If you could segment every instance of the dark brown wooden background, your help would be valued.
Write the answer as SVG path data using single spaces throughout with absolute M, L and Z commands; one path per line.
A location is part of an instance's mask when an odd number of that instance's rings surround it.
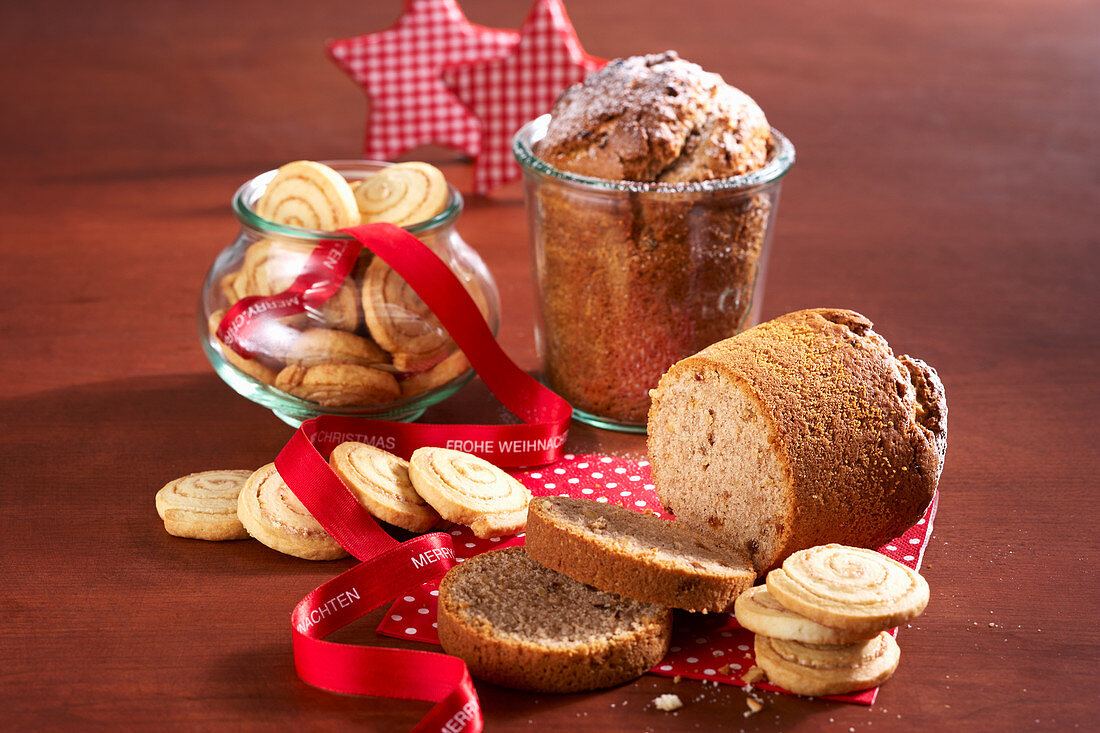
M 900 634 L 903 662 L 873 709 L 768 694 L 766 711 L 746 721 L 742 691 L 649 677 L 612 691 L 570 696 L 530 696 L 479 684 L 488 729 L 662 730 L 757 729 L 1066 729 L 1094 727 L 1098 707 L 1097 478 L 1098 238 L 1100 191 L 1100 13 L 1095 3 L 1072 0 L 967 0 L 952 3 L 658 2 L 571 0 L 568 9 L 589 52 L 607 57 L 674 48 L 752 94 L 798 148 L 798 162 L 785 184 L 764 303 L 765 317 L 808 306 L 847 306 L 869 315 L 898 351 L 919 355 L 941 370 L 950 404 L 950 442 L 939 516 L 924 567 L 933 595 L 927 613 Z M 411 728 L 428 704 L 329 695 L 298 682 L 291 665 L 287 614 L 301 596 L 351 563 L 313 564 L 278 555 L 257 543 L 205 544 L 166 536 L 153 509 L 154 491 L 176 475 L 214 467 L 254 467 L 272 459 L 291 432 L 268 412 L 239 398 L 216 378 L 197 345 L 195 307 L 205 269 L 236 232 L 229 197 L 242 180 L 292 159 L 351 157 L 359 152 L 365 108 L 361 93 L 323 56 L 323 40 L 379 29 L 398 15 L 399 2 L 143 2 L 5 3 L 0 11 L 0 237 L 3 244 L 0 536 L 3 549 L 0 726 L 33 729 L 74 727 Z M 520 190 L 513 185 L 489 199 L 471 197 L 460 230 L 485 257 L 503 289 L 503 345 L 525 367 L 534 368 L 531 291 Z M 499 410 L 477 382 L 428 417 L 438 420 L 494 419 Z M 641 456 L 643 441 L 576 426 L 569 448 Z M 465 0 L 468 17 L 483 24 L 518 28 L 527 2 Z M 467 190 L 471 168 L 440 150 L 421 151 Z M 689 704 L 674 718 L 645 707 L 656 693 L 676 690 Z M 366 621 L 342 638 L 376 641 Z

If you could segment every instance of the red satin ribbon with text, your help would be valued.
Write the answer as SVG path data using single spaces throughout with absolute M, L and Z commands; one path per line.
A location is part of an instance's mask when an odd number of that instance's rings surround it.
M 279 318 L 308 311 L 319 312 L 322 305 L 336 293 L 354 266 L 361 248 L 359 243 L 336 240 L 327 240 L 312 251 L 302 270 L 287 290 L 271 296 L 248 296 L 234 303 L 220 322 L 216 335 L 224 344 L 246 358 L 253 358 L 259 346 L 266 343 L 264 327 Z
M 297 605 L 292 614 L 292 633 L 296 670 L 305 682 L 334 692 L 431 701 L 438 703 L 414 730 L 481 733 L 483 724 L 478 698 L 464 661 L 445 654 L 401 649 L 366 647 L 325 641 L 325 637 L 409 589 L 442 576 L 456 562 L 449 534 L 431 533 L 400 544 L 381 529 L 327 464 L 328 455 L 338 443 L 351 440 L 373 444 L 407 458 L 418 446 L 448 447 L 479 455 L 501 466 L 544 465 L 560 458 L 573 410 L 564 400 L 520 369 L 499 346 L 471 297 L 441 259 L 407 231 L 389 224 L 368 224 L 344 230 L 392 267 L 427 304 L 498 400 L 524 422 L 518 425 L 433 425 L 323 416 L 304 422 L 274 461 L 279 474 L 310 513 L 360 564 L 314 590 Z M 286 292 L 237 304 L 226 316 L 217 334 L 228 345 L 247 345 L 256 322 L 300 312 L 308 305 L 315 308 L 336 292 L 359 254 L 355 244 L 328 242 L 315 249 L 303 271 Z

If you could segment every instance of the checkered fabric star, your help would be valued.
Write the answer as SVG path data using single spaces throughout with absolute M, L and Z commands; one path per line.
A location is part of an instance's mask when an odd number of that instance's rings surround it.
M 443 77 L 460 100 L 476 114 L 481 123 L 481 150 L 476 159 L 474 190 L 482 194 L 519 176 L 519 170 L 511 153 L 511 141 L 514 134 L 525 122 L 548 111 L 561 91 L 605 64 L 604 60 L 588 55 L 583 49 L 567 16 L 561 0 L 537 0 L 520 30 L 519 42 L 508 55 L 495 60 L 449 65 L 443 69 Z
M 477 119 L 444 85 L 440 72 L 445 65 L 461 63 L 477 63 L 500 57 L 515 47 L 518 37 L 515 31 L 487 28 L 469 23 L 455 0 L 406 0 L 405 9 L 394 25 L 383 31 L 330 42 L 327 47 L 331 58 L 363 88 L 370 102 L 363 154 L 368 159 L 390 160 L 404 152 L 426 143 L 441 143 L 475 157 L 480 153 L 480 126 Z

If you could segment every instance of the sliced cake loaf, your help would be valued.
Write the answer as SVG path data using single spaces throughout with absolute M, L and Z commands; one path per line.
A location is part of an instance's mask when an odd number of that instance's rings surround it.
M 613 686 L 638 677 L 658 663 L 667 652 L 671 633 L 671 610 L 595 589 L 536 563 L 520 546 L 486 552 L 450 569 L 439 588 L 438 631 L 443 650 L 464 660 L 473 676 L 508 687 L 539 692 L 574 692 Z
M 653 392 L 648 425 L 648 446 L 655 486 L 663 503 L 681 522 L 722 539 L 750 556 L 758 572 L 763 573 L 797 550 L 831 542 L 873 548 L 898 535 L 919 520 L 933 496 L 945 458 L 947 408 L 943 388 L 933 368 L 907 355 L 897 358 L 866 317 L 848 310 L 814 309 L 788 314 L 715 344 L 671 366 Z
M 525 550 L 537 561 L 578 581 L 631 598 L 690 611 L 731 611 L 739 594 L 753 584 L 757 575 L 746 556 L 714 539 L 652 513 L 641 514 L 619 506 L 566 497 L 534 498 L 529 508 Z

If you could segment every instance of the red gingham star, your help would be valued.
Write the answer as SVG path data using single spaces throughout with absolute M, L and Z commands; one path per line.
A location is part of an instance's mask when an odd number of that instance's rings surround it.
M 389 160 L 406 151 L 426 143 L 442 143 L 476 158 L 480 150 L 480 124 L 444 85 L 440 72 L 445 65 L 460 63 L 477 63 L 502 56 L 515 46 L 518 36 L 514 31 L 488 28 L 470 24 L 454 0 L 406 0 L 405 9 L 394 25 L 383 31 L 330 42 L 327 47 L 331 58 L 363 88 L 370 102 L 364 145 L 364 157 L 373 159 Z
M 605 64 L 604 60 L 589 55 L 584 51 L 566 14 L 561 0 L 537 0 L 520 30 L 520 41 L 508 55 L 494 60 L 449 65 L 443 69 L 443 77 L 461 101 L 476 114 L 481 124 L 481 150 L 476 159 L 474 188 L 477 193 L 484 193 L 519 176 L 519 170 L 511 153 L 511 138 L 525 122 L 548 111 L 561 91 Z

